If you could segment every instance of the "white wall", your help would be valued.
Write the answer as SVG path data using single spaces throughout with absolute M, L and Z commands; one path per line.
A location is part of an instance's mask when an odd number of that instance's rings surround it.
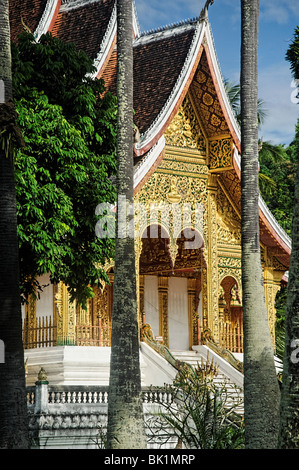
M 145 276 L 144 283 L 144 299 L 145 319 L 146 323 L 151 325 L 154 336 L 159 336 L 159 315 L 158 292 L 158 276 Z
M 187 280 L 186 278 L 181 278 L 169 277 L 168 303 L 169 325 L 169 348 L 173 350 L 189 350 L 189 338 L 188 303 Z
M 40 297 L 37 301 L 36 310 L 37 318 L 41 316 L 48 316 L 48 318 L 52 317 L 53 319 L 53 301 L 54 303 L 53 294 L 53 284 L 50 283 L 50 278 L 49 274 L 44 274 L 46 275 L 43 275 L 38 278 L 39 282 L 42 286 L 44 285 L 48 286 L 44 288 L 42 294 L 41 292 Z

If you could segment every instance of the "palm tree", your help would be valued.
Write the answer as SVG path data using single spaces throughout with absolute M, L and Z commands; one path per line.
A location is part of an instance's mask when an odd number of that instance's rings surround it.
M 0 365 L 0 448 L 28 448 L 29 444 L 25 384 L 24 355 L 22 341 L 22 327 L 19 285 L 18 250 L 16 206 L 14 175 L 13 152 L 15 146 L 21 142 L 21 136 L 16 123 L 16 115 L 13 104 L 12 95 L 11 57 L 10 44 L 9 11 L 8 0 L 1 0 L 0 5 L 0 79 L 4 85 L 5 92 L 4 103 L 0 103 L 0 303 L 1 307 L 0 318 L 0 339 L 4 342 L 5 350 L 5 363 Z
M 224 82 L 225 89 L 231 105 L 237 120 L 240 125 L 241 123 L 241 118 L 240 95 L 240 84 L 234 84 L 226 79 Z M 265 104 L 263 100 L 259 98 L 258 103 L 257 109 L 258 123 L 260 126 L 264 121 L 267 115 L 267 111 L 265 108 Z
M 279 448 L 295 449 L 299 449 L 299 421 L 298 417 L 299 399 L 299 371 L 298 367 L 299 337 L 299 167 L 298 165 L 295 186 L 295 196 L 292 231 L 292 248 L 288 282 L 287 299 L 285 321 L 285 347 L 283 363 L 282 394 L 281 392 L 280 416 Z M 295 79 L 299 80 L 299 28 L 297 26 L 294 39 L 287 52 L 286 57 L 290 63 L 292 72 Z M 299 159 L 299 119 L 296 130 L 295 145 L 297 156 Z
M 224 80 L 224 84 L 227 96 L 230 102 L 231 107 L 234 113 L 238 123 L 241 125 L 241 118 L 240 95 L 241 90 L 239 84 L 234 84 L 228 80 Z M 259 172 L 259 184 L 261 192 L 263 196 L 271 196 L 276 188 L 276 184 L 274 180 L 268 176 L 261 172 Z M 281 156 L 277 146 L 274 145 L 269 142 L 263 142 L 261 138 L 259 141 L 259 159 L 261 163 L 265 158 L 267 158 L 272 148 L 272 158 L 278 157 L 281 160 Z M 263 123 L 267 115 L 267 111 L 265 110 L 264 103 L 263 99 L 258 99 L 257 109 L 258 123 L 259 127 Z
M 245 444 L 247 448 L 275 448 L 277 444 L 278 424 L 279 388 L 274 363 L 273 348 L 271 342 L 266 306 L 261 263 L 258 203 L 259 196 L 258 179 L 259 164 L 258 160 L 257 77 L 259 0 L 241 0 L 241 144 L 242 148 L 241 171 L 242 269 L 243 305 L 244 339 L 244 402 Z
M 113 297 L 111 352 L 108 417 L 107 446 L 113 449 L 119 448 L 126 449 L 146 448 L 146 444 L 141 395 L 141 381 L 139 357 L 139 343 L 137 313 L 136 280 L 134 242 L 134 233 L 129 230 L 133 227 L 134 215 L 130 210 L 133 206 L 133 86 L 132 0 L 117 0 L 117 61 L 118 65 L 117 79 L 118 115 L 117 155 L 118 159 L 117 178 L 118 208 L 118 235 L 116 239 L 115 270 Z M 127 213 L 124 224 L 121 218 Z

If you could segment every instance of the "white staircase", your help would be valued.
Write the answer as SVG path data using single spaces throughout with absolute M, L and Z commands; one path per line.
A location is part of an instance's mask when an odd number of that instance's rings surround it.
M 194 367 L 198 364 L 201 365 L 202 361 L 205 362 L 207 361 L 212 362 L 218 367 L 218 373 L 213 380 L 216 385 L 219 385 L 219 388 L 225 387 L 227 394 L 227 398 L 226 403 L 229 405 L 235 403 L 235 412 L 243 415 L 244 411 L 243 400 L 243 374 L 236 369 L 225 360 L 206 346 L 194 346 L 193 350 L 185 351 L 171 351 L 172 355 L 178 360 L 182 361 Z

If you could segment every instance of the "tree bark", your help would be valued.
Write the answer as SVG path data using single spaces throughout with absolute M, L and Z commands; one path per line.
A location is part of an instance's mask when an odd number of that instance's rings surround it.
M 244 348 L 244 402 L 245 444 L 247 448 L 273 448 L 277 447 L 278 427 L 279 389 L 275 368 L 273 348 L 271 341 L 265 298 L 261 260 L 260 245 L 258 200 L 259 196 L 258 179 L 258 130 L 257 109 L 258 87 L 257 82 L 258 60 L 258 32 L 259 0 L 241 0 L 242 19 L 241 24 L 241 143 L 241 196 L 242 238 L 242 276 L 243 298 Z
M 299 449 L 299 166 L 298 164 L 295 186 L 295 197 L 293 217 L 292 236 L 292 248 L 288 282 L 287 300 L 285 322 L 285 347 L 283 363 L 282 394 L 281 392 L 280 415 L 279 448 L 290 449 Z M 299 160 L 299 121 L 298 121 L 295 141 L 298 158 Z
M 19 265 L 17 231 L 17 220 L 13 157 L 11 146 L 6 146 L 7 152 L 3 150 L 2 143 L 10 133 L 14 142 L 19 134 L 16 124 L 12 96 L 11 55 L 10 50 L 9 8 L 8 0 L 0 0 L 0 78 L 3 82 L 5 87 L 5 103 L 0 104 L 0 131 L 4 131 L 0 137 L 0 303 L 1 307 L 0 318 L 0 338 L 4 347 L 4 363 L 0 363 L 0 449 L 29 448 L 26 394 L 23 345 L 22 340 L 22 329 L 21 306 L 19 287 Z
M 129 211 L 133 204 L 134 195 L 133 186 L 133 87 L 132 4 L 131 0 L 117 0 L 117 93 L 118 101 L 118 128 L 117 143 L 118 165 L 117 174 L 118 212 L 118 232 L 116 240 L 115 273 L 113 292 L 112 332 L 111 345 L 111 356 L 108 413 L 108 426 L 107 447 L 113 449 L 129 449 L 146 448 L 146 444 L 141 393 L 141 378 L 139 356 L 139 338 L 137 314 L 136 280 L 134 238 L 133 221 L 135 216 Z

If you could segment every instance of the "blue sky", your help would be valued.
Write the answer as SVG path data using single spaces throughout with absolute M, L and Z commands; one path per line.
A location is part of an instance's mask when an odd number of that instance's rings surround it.
M 259 97 L 264 101 L 267 112 L 266 120 L 259 132 L 264 141 L 270 141 L 276 144 L 288 144 L 292 141 L 299 113 L 299 104 L 295 98 L 296 88 L 290 70 L 289 64 L 285 59 L 285 54 L 294 35 L 295 28 L 299 25 L 299 0 L 260 0 L 259 47 Z M 209 17 L 215 42 L 216 50 L 223 76 L 234 83 L 239 83 L 240 78 L 240 0 L 214 0 L 214 4 L 210 6 Z M 149 0 L 135 0 L 136 8 L 141 31 L 145 31 L 168 25 L 186 19 L 197 17 L 206 0 Z

